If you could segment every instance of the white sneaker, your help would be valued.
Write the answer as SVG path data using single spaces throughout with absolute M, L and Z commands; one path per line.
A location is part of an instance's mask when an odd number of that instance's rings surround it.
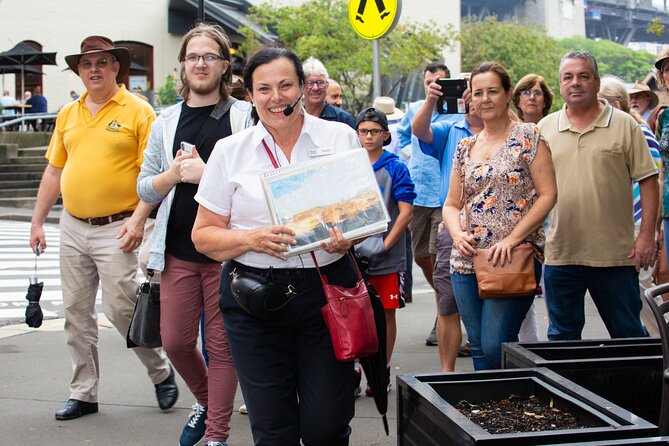
M 239 409 L 238 408 L 240 414 L 248 415 L 248 412 L 246 404 L 244 404 L 240 406 Z

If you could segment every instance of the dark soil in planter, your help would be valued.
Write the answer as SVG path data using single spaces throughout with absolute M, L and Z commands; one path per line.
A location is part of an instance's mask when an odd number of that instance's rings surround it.
M 552 404 L 543 401 L 533 395 L 526 397 L 510 395 L 507 399 L 493 400 L 477 403 L 471 403 L 465 400 L 459 402 L 454 407 L 491 434 L 501 434 L 519 432 L 531 432 L 595 427 L 596 425 L 577 419 L 569 413 L 552 406 Z

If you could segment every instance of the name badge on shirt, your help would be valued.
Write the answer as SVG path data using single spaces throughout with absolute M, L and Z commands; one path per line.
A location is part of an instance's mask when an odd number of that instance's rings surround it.
M 331 155 L 335 153 L 335 151 L 334 147 L 317 147 L 309 149 L 309 156 L 312 157 L 318 157 L 327 155 Z

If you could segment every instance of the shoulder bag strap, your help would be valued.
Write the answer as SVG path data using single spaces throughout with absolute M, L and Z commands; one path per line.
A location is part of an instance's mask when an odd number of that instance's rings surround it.
M 207 135 L 220 118 L 226 114 L 234 102 L 236 102 L 236 99 L 230 96 L 226 101 L 222 99 L 218 102 L 209 116 L 208 116 L 206 121 L 201 128 L 196 139 L 195 146 L 198 151 L 202 145 Z
M 467 198 L 465 179 L 466 175 L 465 170 L 466 159 L 465 158 L 469 152 L 469 147 L 467 147 L 467 150 L 463 153 L 461 161 L 461 199 L 463 203 L 464 210 L 465 216 L 465 230 L 468 234 L 472 234 L 470 225 L 469 214 L 467 206 Z

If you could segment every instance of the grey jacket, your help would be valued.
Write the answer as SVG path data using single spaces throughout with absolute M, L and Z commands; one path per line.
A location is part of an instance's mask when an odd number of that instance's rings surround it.
M 161 203 L 156 218 L 156 222 L 150 243 L 150 252 L 147 267 L 159 271 L 164 270 L 167 228 L 174 192 L 174 188 L 165 196 L 158 194 L 153 187 L 153 177 L 169 169 L 174 159 L 172 151 L 176 131 L 182 108 L 182 104 L 178 103 L 164 110 L 159 117 L 152 125 L 151 131 L 143 157 L 143 163 L 138 177 L 137 192 L 140 199 L 146 203 L 151 204 Z M 235 133 L 252 125 L 251 114 L 251 104 L 244 101 L 237 101 L 231 106 L 229 114 L 232 132 Z

